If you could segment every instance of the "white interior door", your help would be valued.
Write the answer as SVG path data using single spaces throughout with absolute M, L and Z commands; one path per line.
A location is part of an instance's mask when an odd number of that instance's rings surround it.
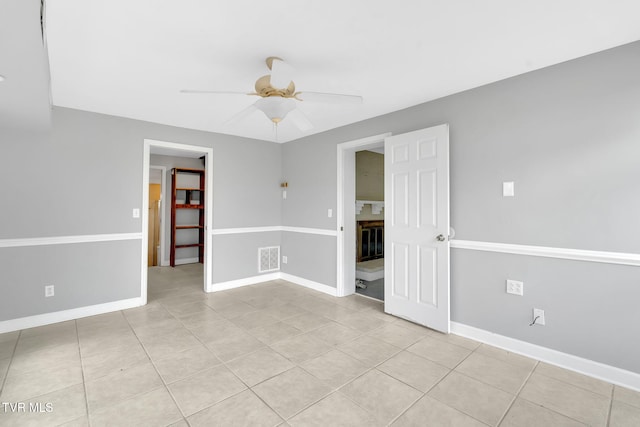
M 448 124 L 385 138 L 385 312 L 449 334 L 450 309 L 449 304 L 449 157 Z

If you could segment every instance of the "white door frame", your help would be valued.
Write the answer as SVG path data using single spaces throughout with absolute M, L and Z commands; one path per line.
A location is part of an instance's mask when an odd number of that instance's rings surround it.
M 205 156 L 205 240 L 204 278 L 203 289 L 206 293 L 211 286 L 212 278 L 212 251 L 211 231 L 213 228 L 213 215 L 212 211 L 213 199 L 212 188 L 213 190 L 213 173 L 212 169 L 213 157 L 213 148 L 200 146 L 148 139 L 144 139 L 143 152 L 142 197 L 142 212 L 148 212 L 149 184 L 149 175 L 151 148 L 155 147 L 181 151 L 193 152 L 201 154 Z M 147 303 L 147 288 L 148 224 L 148 215 L 144 214 L 142 218 L 141 277 L 141 300 L 143 306 Z
M 160 232 L 160 256 L 157 263 L 161 266 L 169 266 L 169 261 L 164 259 L 165 243 L 165 221 L 166 215 L 165 202 L 166 179 L 166 172 L 167 168 L 163 166 L 150 165 L 148 169 L 156 169 L 161 171 L 161 206 L 160 219 L 161 223 Z
M 356 219 L 355 208 L 355 152 L 384 146 L 384 139 L 392 135 L 391 133 L 385 133 L 342 143 L 337 145 L 337 282 L 337 297 L 346 296 L 355 293 L 355 275 L 356 263 L 355 256 L 356 252 L 355 243 L 355 223 Z

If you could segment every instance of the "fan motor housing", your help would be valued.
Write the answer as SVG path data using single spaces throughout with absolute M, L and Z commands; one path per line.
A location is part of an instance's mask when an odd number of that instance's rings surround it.
M 278 96 L 286 98 L 291 98 L 295 97 L 295 85 L 293 81 L 290 82 L 287 88 L 280 89 L 276 88 L 271 85 L 270 75 L 266 75 L 261 77 L 256 81 L 255 86 L 256 94 L 262 97 L 267 97 Z

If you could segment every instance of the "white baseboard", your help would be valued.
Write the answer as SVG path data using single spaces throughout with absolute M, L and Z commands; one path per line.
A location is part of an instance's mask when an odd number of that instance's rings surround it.
M 356 269 L 356 277 L 357 279 L 361 279 L 367 281 L 372 281 L 384 278 L 384 269 L 382 269 L 378 271 L 372 272 L 360 271 Z
M 197 257 L 193 258 L 175 259 L 175 265 L 181 265 L 188 264 L 199 263 L 199 258 Z M 168 263 L 167 266 L 169 265 Z
M 337 289 L 333 287 L 320 283 L 286 273 L 279 273 L 281 279 L 312 289 L 333 296 L 337 296 Z
M 9 320 L 0 322 L 0 333 L 10 332 L 25 329 L 71 320 L 127 309 L 143 305 L 140 297 L 134 298 L 72 309 Z
M 280 272 L 273 272 L 275 273 L 266 274 L 230 281 L 211 284 L 208 288 L 206 292 L 214 292 L 226 290 L 273 280 L 281 279 L 321 292 L 328 294 L 332 296 L 337 296 L 337 289 L 327 285 L 289 274 Z
M 558 351 L 494 333 L 456 322 L 450 322 L 452 333 L 497 347 L 515 353 L 532 358 L 614 384 L 640 391 L 640 374 Z
M 237 288 L 239 287 L 251 285 L 263 282 L 279 279 L 281 274 L 278 272 L 266 274 L 240 279 L 229 281 L 210 284 L 207 289 L 207 292 L 214 292 Z

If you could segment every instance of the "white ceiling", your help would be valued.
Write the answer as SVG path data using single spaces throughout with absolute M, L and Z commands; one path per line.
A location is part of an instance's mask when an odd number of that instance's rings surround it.
M 640 2 L 636 0 L 457 0 L 389 1 L 375 0 L 214 0 L 48 0 L 46 21 L 54 105 L 62 106 L 177 126 L 275 141 L 274 127 L 260 111 L 238 124 L 222 124 L 233 115 L 254 102 L 257 98 L 243 95 L 198 95 L 178 93 L 183 88 L 252 92 L 255 80 L 268 72 L 263 60 L 268 56 L 279 56 L 295 67 L 297 90 L 358 94 L 364 96 L 364 104 L 343 106 L 303 103 L 299 106 L 316 127 L 304 134 L 285 119 L 278 128 L 278 142 L 284 142 L 411 106 L 437 98 L 640 39 Z
M 49 72 L 46 52 L 44 46 L 40 22 L 40 1 L 2 0 L 0 4 L 0 74 L 7 80 L 0 82 L 0 127 L 39 130 L 47 130 L 50 124 L 50 107 Z

